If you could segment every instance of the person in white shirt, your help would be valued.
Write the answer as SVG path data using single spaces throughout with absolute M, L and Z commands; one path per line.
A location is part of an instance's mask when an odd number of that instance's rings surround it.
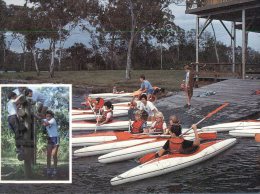
M 13 132 L 15 135 L 15 139 L 16 149 L 18 160 L 22 161 L 24 158 L 23 159 L 22 147 L 23 135 L 23 131 L 20 130 L 20 125 L 19 120 L 17 114 L 17 105 L 19 101 L 19 99 L 24 95 L 21 95 L 17 96 L 16 93 L 12 92 L 11 91 L 8 95 L 9 102 L 8 100 L 7 104 L 8 118 L 8 123 L 9 127 Z
M 142 94 L 140 97 L 141 102 L 142 102 L 140 106 L 140 110 L 145 110 L 148 114 L 148 120 L 154 120 L 154 115 L 157 111 L 158 113 L 158 110 L 154 105 L 153 103 L 147 100 L 147 98 L 146 94 Z
M 58 126 L 56 121 L 54 118 L 54 114 L 52 111 L 48 110 L 47 112 L 46 110 L 46 119 L 43 120 L 43 124 L 41 125 L 45 126 L 48 134 L 47 156 L 47 175 L 50 176 L 55 176 L 57 173 L 57 169 L 58 159 L 57 154 L 58 156 L 59 141 Z M 54 168 L 52 170 L 51 167 L 51 161 L 52 157 L 53 159 Z
M 38 103 L 38 112 L 40 117 L 43 117 L 47 110 L 50 105 L 50 101 L 42 94 L 39 92 L 35 90 L 29 89 L 28 88 L 25 90 L 25 94 L 27 97 L 31 97 L 33 102 L 36 103 Z

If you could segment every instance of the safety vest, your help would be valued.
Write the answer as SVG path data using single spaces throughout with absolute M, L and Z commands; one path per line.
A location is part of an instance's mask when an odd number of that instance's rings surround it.
M 169 141 L 169 149 L 170 153 L 180 153 L 180 152 L 182 148 L 182 144 L 184 140 L 182 137 L 172 137 L 174 138 L 170 138 Z
M 155 129 L 154 132 L 163 132 L 163 123 L 165 122 L 156 122 L 154 126 Z
M 136 133 L 142 133 L 143 131 L 142 127 L 144 123 L 144 121 L 142 120 L 137 120 L 139 121 L 134 121 L 131 127 L 131 133 L 135 134 Z

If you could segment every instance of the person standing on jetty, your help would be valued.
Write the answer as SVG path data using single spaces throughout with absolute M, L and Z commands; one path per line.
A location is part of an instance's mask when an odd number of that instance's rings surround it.
M 154 91 L 154 90 L 151 84 L 148 80 L 145 79 L 145 75 L 142 74 L 140 77 L 141 85 L 140 89 L 137 91 L 142 91 L 142 93 L 146 93 L 147 97 L 147 98 L 149 101 L 151 97 Z
M 184 107 L 189 109 L 191 106 L 191 99 L 193 95 L 194 78 L 194 75 L 191 68 L 187 63 L 184 67 L 185 73 L 186 71 L 185 80 L 182 81 L 185 82 L 181 85 L 183 85 L 183 87 L 186 97 L 186 103 Z

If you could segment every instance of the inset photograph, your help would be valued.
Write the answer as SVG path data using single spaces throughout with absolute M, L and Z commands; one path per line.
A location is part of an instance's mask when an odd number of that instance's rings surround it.
M 71 85 L 49 85 L 45 84 L 41 85 L 2 85 L 1 88 L 1 182 L 40 182 L 53 183 L 58 182 L 67 183 L 71 183 L 71 155 L 70 132 L 70 117 Z

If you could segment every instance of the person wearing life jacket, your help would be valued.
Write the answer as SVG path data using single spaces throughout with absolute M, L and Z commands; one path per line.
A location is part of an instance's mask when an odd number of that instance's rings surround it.
M 130 128 L 131 133 L 135 134 L 139 133 L 143 133 L 144 129 L 147 127 L 147 123 L 145 119 L 142 118 L 142 112 L 141 110 L 137 110 L 134 115 L 135 115 L 135 119 Z
M 136 96 L 134 96 L 129 104 L 128 116 L 129 120 L 133 121 L 135 120 L 135 116 L 134 115 L 137 110 L 140 110 L 141 101 L 138 100 L 140 99 Z
M 167 152 L 174 154 L 178 153 L 185 154 L 190 154 L 194 152 L 199 148 L 200 142 L 199 135 L 198 137 L 197 126 L 194 124 L 191 126 L 194 132 L 195 138 L 193 141 L 186 140 L 182 137 L 171 137 L 165 144 L 161 150 L 157 153 L 155 157 L 159 157 L 163 155 L 166 151 Z
M 113 106 L 111 102 L 109 101 L 108 101 L 104 103 L 104 111 L 102 108 L 101 115 L 101 116 L 97 118 L 97 125 L 99 126 L 112 121 L 113 119 Z
M 167 135 L 171 135 L 171 137 L 176 137 L 181 135 L 182 131 L 182 127 L 179 120 L 176 115 L 171 115 L 169 119 L 169 125 L 164 134 Z
M 144 131 L 146 133 L 166 133 L 167 127 L 166 123 L 164 121 L 164 117 L 162 113 L 163 112 L 156 112 L 155 115 L 155 122 L 153 122 L 150 128 Z
M 89 97 L 87 99 L 87 103 L 85 104 L 87 104 L 93 108 L 93 109 L 96 113 L 100 113 L 100 111 L 103 107 L 105 102 L 104 103 L 104 99 L 99 97 L 95 99 L 93 99 Z

